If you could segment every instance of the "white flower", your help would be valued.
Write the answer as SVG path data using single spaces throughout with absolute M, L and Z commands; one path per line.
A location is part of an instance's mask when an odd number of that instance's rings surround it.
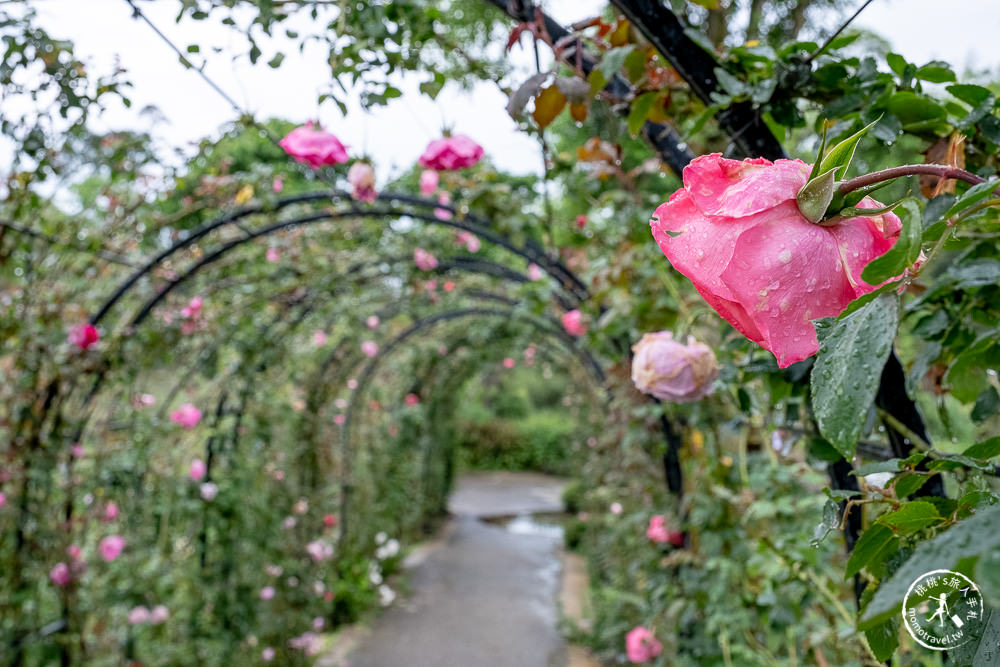
M 332 557 L 334 551 L 333 546 L 320 540 L 315 540 L 306 544 L 306 550 L 314 562 L 320 562 L 328 559 Z
M 292 516 L 288 516 L 283 520 L 282 525 L 283 529 L 289 530 L 295 527 L 296 523 L 296 519 Z
M 207 501 L 212 501 L 217 495 L 219 491 L 218 487 L 215 483 L 207 482 L 200 485 L 200 493 L 202 498 Z
M 376 557 L 380 560 L 384 560 L 398 554 L 400 549 L 400 543 L 395 539 L 390 539 L 382 546 L 376 550 Z
M 378 586 L 378 591 L 380 599 L 380 604 L 383 606 L 389 606 L 396 599 L 396 595 L 392 588 L 385 584 Z
M 388 538 L 386 533 L 381 531 L 375 535 L 375 540 L 376 544 L 381 545 L 385 543 Z

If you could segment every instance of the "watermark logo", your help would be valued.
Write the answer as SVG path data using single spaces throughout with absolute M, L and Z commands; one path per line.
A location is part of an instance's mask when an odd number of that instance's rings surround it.
M 941 651 L 955 649 L 979 635 L 983 624 L 983 598 L 976 584 L 966 576 L 949 570 L 934 570 L 921 575 L 911 584 L 903 601 L 902 613 L 905 627 L 914 640 L 926 648 Z

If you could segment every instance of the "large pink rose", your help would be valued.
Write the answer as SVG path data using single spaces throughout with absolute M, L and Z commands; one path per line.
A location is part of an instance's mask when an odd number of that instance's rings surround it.
M 293 130 L 280 141 L 279 145 L 298 162 L 304 163 L 315 169 L 325 166 L 331 166 L 343 163 L 348 160 L 348 155 L 344 146 L 335 136 L 310 122 Z
M 642 663 L 647 662 L 660 655 L 662 651 L 662 644 L 658 641 L 650 630 L 642 626 L 637 626 L 626 635 L 625 641 L 627 658 L 633 663 Z
M 360 201 L 370 203 L 374 202 L 377 196 L 375 188 L 375 173 L 373 167 L 368 163 L 358 161 L 351 165 L 347 175 L 348 182 L 352 187 L 352 196 Z
M 840 314 L 852 300 L 876 289 L 861 279 L 863 267 L 892 248 L 901 228 L 900 220 L 893 214 L 852 218 L 827 227 L 811 223 L 799 213 L 795 195 L 807 181 L 811 166 L 799 160 L 732 160 L 713 154 L 696 158 L 683 171 L 683 186 L 656 210 L 651 225 L 654 238 L 675 269 L 687 276 L 707 302 L 742 334 L 773 353 L 782 369 L 817 352 L 818 342 L 811 320 Z M 865 208 L 881 207 L 879 203 L 867 197 L 858 206 Z
M 483 148 L 466 135 L 458 134 L 431 141 L 418 161 L 420 166 L 436 170 L 456 170 L 472 166 L 479 162 L 483 155 Z
M 714 353 L 708 346 L 689 337 L 687 345 L 675 341 L 669 331 L 645 334 L 633 348 L 635 355 L 632 362 L 632 379 L 637 389 L 660 399 L 680 403 L 693 402 L 710 394 L 719 370 Z
M 80 349 L 84 351 L 95 345 L 99 341 L 100 335 L 95 326 L 88 323 L 78 325 L 69 330 L 68 341 Z

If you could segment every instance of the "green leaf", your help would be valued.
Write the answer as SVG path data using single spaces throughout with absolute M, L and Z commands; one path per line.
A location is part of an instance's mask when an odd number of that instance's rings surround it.
M 984 609 L 984 615 L 989 614 L 987 621 L 978 636 L 959 647 L 948 652 L 948 665 L 956 667 L 995 667 L 1000 661 L 1000 653 L 998 649 L 1000 645 L 1000 610 L 992 609 L 988 610 Z
M 918 205 L 914 199 L 907 199 L 902 202 L 902 206 L 907 211 L 905 215 L 900 216 L 902 226 L 899 237 L 893 246 L 883 255 L 869 262 L 862 271 L 862 278 L 871 285 L 877 285 L 888 279 L 899 275 L 918 259 L 921 248 L 921 238 L 922 234 L 921 213 Z
M 852 314 L 837 321 L 825 331 L 811 376 L 812 406 L 822 435 L 848 459 L 853 455 L 868 411 L 877 391 L 883 367 L 891 349 L 898 322 L 898 299 L 895 294 L 885 293 Z
M 899 282 L 892 282 L 882 286 L 870 293 L 863 295 L 852 301 L 838 317 L 838 319 L 843 319 L 878 298 L 882 295 L 895 293 L 899 286 Z
M 951 387 L 952 395 L 961 402 L 968 402 L 974 400 L 984 390 L 987 385 L 985 374 L 988 356 L 1000 340 L 1000 329 L 995 329 L 981 334 L 977 339 L 963 349 L 951 363 L 945 375 L 945 380 Z
M 823 158 L 819 172 L 823 173 L 831 169 L 835 170 L 835 179 L 842 179 L 849 168 L 859 141 L 869 130 L 881 120 L 881 116 L 851 136 L 832 147 Z
M 955 202 L 942 216 L 942 218 L 950 218 L 965 210 L 970 208 L 990 197 L 993 192 L 1000 186 L 1000 180 L 995 179 L 978 184 L 970 188 L 958 198 Z
M 898 549 L 899 540 L 890 528 L 875 523 L 861 535 L 852 552 L 845 569 L 845 579 L 852 577 L 870 564 L 874 564 L 884 560 Z
M 614 48 L 605 53 L 597 69 L 603 76 L 606 81 L 611 81 L 618 73 L 624 64 L 626 58 L 635 48 L 634 44 L 621 47 Z
M 923 66 L 917 69 L 916 76 L 918 79 L 935 83 L 942 83 L 956 80 L 956 76 L 948 64 L 938 61 L 934 61 Z
M 889 53 L 886 57 L 887 63 L 892 71 L 899 76 L 902 76 L 905 70 L 907 63 L 905 59 L 901 55 L 894 53 Z
M 892 95 L 887 102 L 888 111 L 896 116 L 900 121 L 904 130 L 916 130 L 925 126 L 928 122 L 933 123 L 945 119 L 947 115 L 945 108 L 927 97 L 907 91 L 901 91 Z
M 900 476 L 896 480 L 893 489 L 897 497 L 901 499 L 909 497 L 925 485 L 930 478 L 928 475 L 917 473 L 911 473 Z
M 835 174 L 833 169 L 807 182 L 799 191 L 796 198 L 799 210 L 805 218 L 814 223 L 819 222 L 825 215 L 836 189 Z
M 922 529 L 941 521 L 942 519 L 935 506 L 928 502 L 920 501 L 913 501 L 903 505 L 897 510 L 884 514 L 878 518 L 877 523 L 893 529 L 896 534 L 906 536 L 917 532 Z
M 629 130 L 632 135 L 637 135 L 642 128 L 659 94 L 658 91 L 650 91 L 640 95 L 634 100 L 629 113 L 627 122 Z
M 279 68 L 283 61 L 285 57 L 284 53 L 278 52 L 267 62 L 268 66 L 275 69 Z
M 961 453 L 962 455 L 971 458 L 985 460 L 1000 456 L 1000 436 L 997 436 L 971 446 Z
M 716 67 L 714 71 L 720 85 L 724 91 L 733 97 L 738 97 L 746 95 L 751 91 L 747 83 L 733 75 L 726 70 L 720 67 Z
M 975 583 L 979 586 L 988 604 L 995 607 L 1000 607 L 1000 550 L 994 550 L 983 555 L 980 559 L 976 569 Z
M 871 648 L 877 659 L 884 662 L 890 659 L 898 646 L 898 620 L 890 617 L 887 621 L 880 625 L 865 631 L 865 635 Z
M 1000 547 L 1000 530 L 995 529 L 1000 523 L 1000 504 L 981 509 L 970 517 L 939 533 L 933 538 L 918 545 L 909 559 L 886 581 L 882 584 L 863 613 L 859 625 L 860 629 L 874 627 L 894 615 L 900 613 L 901 604 L 908 588 L 922 574 L 935 569 L 950 569 L 967 574 L 971 572 L 972 562 L 983 554 Z
M 963 262 L 947 271 L 947 276 L 954 284 L 954 289 L 968 289 L 990 285 L 1000 284 L 1000 260 L 992 258 L 980 258 Z
M 987 88 L 981 86 L 969 84 L 954 84 L 946 88 L 947 91 L 957 98 L 973 107 L 977 106 L 990 97 L 992 97 L 992 92 Z
M 199 53 L 200 51 L 200 46 L 197 44 L 191 44 L 186 47 L 186 51 L 189 53 Z

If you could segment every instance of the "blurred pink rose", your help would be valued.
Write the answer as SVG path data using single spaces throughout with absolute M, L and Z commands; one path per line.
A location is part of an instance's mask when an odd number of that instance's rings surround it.
M 615 515 L 620 515 L 623 511 L 623 506 L 618 502 L 612 502 L 609 508 L 610 512 Z
M 275 594 L 275 589 L 270 586 L 261 589 L 259 594 L 261 599 L 266 601 L 267 600 L 272 600 Z
M 60 587 L 68 585 L 71 581 L 71 575 L 69 566 L 63 562 L 58 562 L 50 571 L 49 575 L 53 584 Z
M 138 408 L 149 407 L 155 404 L 156 400 L 155 396 L 151 394 L 147 393 L 142 393 L 135 399 L 134 403 Z
M 190 464 L 189 471 L 189 475 L 192 481 L 198 482 L 203 479 L 207 472 L 207 467 L 204 461 L 200 459 L 194 459 Z
M 540 280 L 545 276 L 544 272 L 537 264 L 531 263 L 528 268 L 528 276 L 531 281 L 536 281 Z
M 210 502 L 217 497 L 219 490 L 218 486 L 212 482 L 206 482 L 200 485 L 200 494 L 203 500 Z
M 75 544 L 72 544 L 67 547 L 66 553 L 72 560 L 77 561 L 81 559 L 82 555 L 82 551 L 81 547 Z
M 361 343 L 360 349 L 364 355 L 371 358 L 376 356 L 378 353 L 378 345 L 374 342 L 369 340 Z
M 366 318 L 366 326 L 370 329 L 375 329 L 379 327 L 380 321 L 378 317 L 373 315 Z
M 103 518 L 106 521 L 112 521 L 118 517 L 120 511 L 117 505 L 114 501 L 108 501 L 105 506 Z
M 453 213 L 448 209 L 440 207 L 436 207 L 434 210 L 435 217 L 440 220 L 449 220 L 453 217 Z M 443 206 L 448 206 L 452 204 L 451 195 L 447 192 L 441 192 L 438 196 L 438 203 Z
M 322 346 L 326 344 L 327 340 L 327 336 L 325 332 L 317 330 L 313 335 L 313 341 L 315 346 Z
M 99 544 L 99 551 L 104 561 L 111 562 L 117 559 L 124 549 L 126 542 L 121 536 L 113 535 L 102 539 Z
M 334 416 L 333 420 L 336 425 L 341 426 L 346 422 L 346 416 L 343 414 L 338 414 Z
M 651 631 L 642 626 L 637 626 L 626 635 L 625 641 L 627 658 L 633 663 L 642 663 L 647 662 L 660 655 L 662 651 L 662 645 L 655 637 Z
M 131 625 L 135 625 L 147 623 L 150 619 L 150 611 L 144 606 L 136 606 L 129 612 L 128 619 L 128 623 Z
M 438 187 L 439 181 L 439 177 L 437 171 L 426 169 L 420 173 L 419 184 L 420 191 L 423 196 L 428 197 L 434 193 Z
M 280 261 L 281 255 L 280 251 L 276 247 L 270 246 L 265 253 L 265 257 L 268 262 L 273 263 Z
M 321 630 L 325 624 L 325 620 L 321 617 L 315 617 L 312 622 L 312 626 L 314 630 Z
M 445 137 L 431 141 L 417 162 L 420 166 L 436 170 L 455 170 L 472 166 L 479 162 L 484 152 L 482 147 L 464 134 L 456 134 L 449 137 Z
M 315 540 L 306 544 L 306 550 L 307 552 L 314 562 L 321 562 L 327 560 L 333 556 L 334 551 L 333 546 L 321 540 Z
M 188 305 L 181 309 L 181 316 L 187 319 L 195 319 L 200 316 L 203 306 L 203 299 L 199 296 L 195 296 L 189 301 Z
M 82 445 L 78 443 L 74 443 L 71 447 L 71 453 L 73 457 L 77 459 L 83 458 L 86 454 L 86 450 Z
M 449 292 L 453 291 L 455 287 L 455 283 L 451 281 L 446 281 L 443 286 L 444 291 Z
M 96 345 L 100 338 L 100 335 L 96 327 L 91 324 L 88 323 L 75 326 L 70 329 L 67 339 L 69 343 L 73 344 L 81 350 L 85 351 Z
M 680 403 L 697 401 L 712 393 L 714 380 L 718 377 L 719 368 L 714 354 L 708 346 L 689 337 L 687 345 L 675 341 L 669 331 L 645 334 L 633 347 L 632 380 L 638 390 L 664 400 Z
M 515 367 L 516 361 L 512 358 L 508 357 L 503 359 L 502 365 L 507 369 L 511 369 Z
M 651 225 L 653 236 L 674 268 L 689 278 L 707 303 L 742 334 L 774 354 L 781 369 L 815 354 L 819 345 L 811 320 L 839 315 L 852 300 L 876 289 L 861 279 L 862 270 L 872 260 L 885 254 L 895 243 L 902 225 L 894 213 L 847 219 L 828 227 L 814 224 L 802 216 L 795 197 L 808 179 L 811 166 L 799 160 L 732 160 L 713 154 L 696 158 L 683 170 L 683 186 L 655 211 Z M 867 197 L 858 205 L 863 208 L 881 207 L 877 201 Z
M 405 396 L 404 402 L 408 406 L 414 406 L 419 404 L 420 400 L 418 396 L 414 393 L 410 393 Z
M 438 261 L 431 253 L 419 247 L 414 250 L 414 262 L 419 269 L 425 271 L 430 271 L 434 269 L 438 266 Z
M 274 193 L 281 193 L 283 189 L 283 179 L 280 177 L 275 177 L 272 182 L 272 189 Z
M 357 380 L 353 378 L 352 378 L 347 381 L 346 385 L 347 385 L 348 389 L 353 390 L 357 388 L 358 384 Z
M 194 428 L 200 420 L 202 416 L 202 412 L 192 404 L 188 403 L 182 405 L 176 410 L 170 413 L 170 420 L 186 429 Z
M 348 171 L 347 179 L 352 188 L 352 196 L 356 199 L 367 203 L 371 203 L 375 201 L 377 197 L 375 186 L 375 173 L 373 167 L 365 162 L 357 161 L 353 163 Z
M 339 398 L 334 401 L 335 408 L 342 410 L 346 409 L 348 406 L 348 401 L 343 398 Z
M 338 520 L 336 516 L 332 514 L 325 514 L 323 518 L 324 525 L 328 527 L 332 527 L 336 525 Z
M 149 619 L 152 624 L 161 624 L 167 621 L 169 617 L 169 609 L 164 605 L 157 605 L 151 610 Z
M 269 662 L 273 660 L 275 656 L 275 649 L 271 647 L 267 647 L 262 651 L 261 655 L 262 661 Z
M 307 164 L 315 169 L 325 166 L 333 166 L 348 161 L 348 153 L 337 137 L 310 122 L 293 130 L 280 141 L 279 145 L 292 157 L 298 162 Z
M 588 329 L 582 320 L 582 314 L 578 309 L 574 309 L 563 314 L 561 320 L 564 328 L 571 336 L 581 336 L 585 334 Z
M 576 225 L 579 229 L 583 229 L 586 226 L 588 219 L 586 215 L 581 214 L 577 216 L 576 221 Z
M 664 515 L 654 515 L 650 520 L 646 535 L 649 540 L 660 544 L 669 543 L 674 546 L 683 546 L 684 542 L 683 532 L 675 531 L 670 531 L 667 526 Z
M 0 507 L 4 506 L 6 502 L 6 498 L 4 493 L 0 491 Z
M 463 230 L 456 233 L 456 241 L 459 245 L 463 245 L 468 252 L 475 253 L 481 249 L 481 241 L 477 236 L 469 232 Z

